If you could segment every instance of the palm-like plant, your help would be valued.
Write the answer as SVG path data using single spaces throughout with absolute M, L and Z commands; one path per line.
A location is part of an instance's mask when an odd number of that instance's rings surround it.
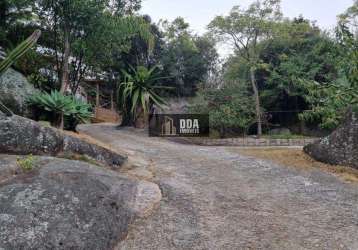
M 50 93 L 42 93 L 36 94 L 32 96 L 28 99 L 29 104 L 45 110 L 53 113 L 59 117 L 59 119 L 56 123 L 56 126 L 62 130 L 64 126 L 64 116 L 72 117 L 79 122 L 85 122 L 92 116 L 91 109 L 91 105 L 90 105 L 79 100 L 74 97 L 70 96 L 66 96 L 57 91 L 53 91 Z
M 27 52 L 33 46 L 34 46 L 41 35 L 41 31 L 40 30 L 36 30 L 33 34 L 20 44 L 13 50 L 9 53 L 9 54 L 0 64 L 0 78 L 3 73 L 5 73 L 8 68 L 17 60 Z M 4 104 L 0 102 L 0 110 L 4 112 L 6 115 L 10 116 L 12 115 L 12 111 L 7 108 Z
M 124 81 L 120 84 L 118 92 L 119 99 L 123 109 L 130 111 L 134 118 L 139 108 L 147 115 L 151 105 L 155 104 L 161 107 L 167 103 L 156 93 L 157 90 L 162 89 L 169 89 L 169 87 L 160 86 L 156 85 L 160 79 L 164 79 L 157 76 L 155 70 L 157 69 L 157 65 L 149 69 L 143 66 L 139 66 L 135 68 L 130 67 L 132 72 L 122 71 L 124 75 Z M 129 103 L 130 107 L 126 107 Z

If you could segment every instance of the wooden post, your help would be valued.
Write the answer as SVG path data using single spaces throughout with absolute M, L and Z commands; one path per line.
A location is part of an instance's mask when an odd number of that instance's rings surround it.
M 100 105 L 100 99 L 99 88 L 99 84 L 97 81 L 96 88 L 96 107 L 99 107 Z

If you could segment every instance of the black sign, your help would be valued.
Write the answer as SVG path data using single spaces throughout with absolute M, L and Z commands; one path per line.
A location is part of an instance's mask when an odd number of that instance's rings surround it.
M 154 137 L 209 137 L 209 115 L 197 114 L 157 114 L 149 116 L 149 136 Z

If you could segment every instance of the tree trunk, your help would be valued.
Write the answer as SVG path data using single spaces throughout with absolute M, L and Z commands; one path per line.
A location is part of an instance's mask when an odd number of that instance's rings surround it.
M 64 114 L 62 113 L 54 113 L 53 116 L 52 123 L 51 121 L 51 126 L 53 126 L 57 128 L 58 129 L 59 129 L 63 130 L 64 128 Z
M 62 113 L 61 112 L 60 119 L 59 129 L 63 130 L 64 128 L 64 114 Z
M 121 123 L 119 127 L 128 127 L 135 126 L 135 120 L 133 116 L 128 107 L 130 107 L 130 103 L 127 99 L 126 104 L 126 105 L 122 107 L 122 119 Z
M 68 28 L 66 28 L 64 34 L 64 53 L 62 65 L 61 87 L 60 92 L 61 94 L 65 93 L 65 91 L 68 85 L 69 77 L 69 62 L 70 52 L 69 33 Z
M 261 109 L 259 93 L 258 87 L 256 82 L 255 73 L 255 69 L 256 68 L 252 67 L 250 69 L 250 74 L 252 87 L 254 92 L 255 104 L 256 111 L 257 127 L 257 135 L 259 138 L 262 134 L 262 124 L 261 113 Z
M 121 123 L 119 127 L 133 127 L 135 126 L 135 122 L 133 117 L 131 113 L 131 112 L 123 110 L 122 113 L 122 119 Z
M 134 120 L 134 127 L 137 128 L 143 129 L 147 127 L 148 123 L 148 114 L 146 114 L 141 106 L 138 106 L 136 109 Z

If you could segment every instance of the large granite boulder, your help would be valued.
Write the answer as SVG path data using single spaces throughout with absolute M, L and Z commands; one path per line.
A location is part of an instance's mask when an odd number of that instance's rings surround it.
M 75 154 L 84 155 L 106 165 L 110 166 L 114 168 L 118 168 L 126 162 L 128 156 L 117 153 L 105 148 L 82 140 L 78 138 L 64 133 L 52 127 L 45 127 L 34 121 L 26 118 L 15 115 L 9 117 L 0 112 L 0 152 L 5 153 L 25 155 L 28 154 L 57 156 L 65 154 Z
M 0 101 L 8 107 L 12 111 L 16 114 L 21 115 L 25 114 L 28 112 L 26 103 L 26 99 L 30 96 L 36 93 L 36 89 L 27 80 L 22 74 L 18 72 L 13 69 L 9 68 L 0 78 Z
M 73 161 L 49 157 L 36 157 L 33 163 L 33 170 L 24 171 L 18 165 L 16 156 L 0 155 L 0 249 L 96 249 L 113 249 L 122 240 L 126 237 L 129 225 L 137 218 L 148 215 L 161 199 L 161 193 L 157 185 L 148 182 L 132 180 L 122 176 L 116 172 L 78 161 Z
M 351 110 L 349 110 L 345 119 L 341 126 L 328 136 L 315 143 L 309 145 L 304 148 L 305 152 L 315 159 L 319 161 L 335 165 L 341 165 L 353 167 L 358 169 L 358 113 Z

